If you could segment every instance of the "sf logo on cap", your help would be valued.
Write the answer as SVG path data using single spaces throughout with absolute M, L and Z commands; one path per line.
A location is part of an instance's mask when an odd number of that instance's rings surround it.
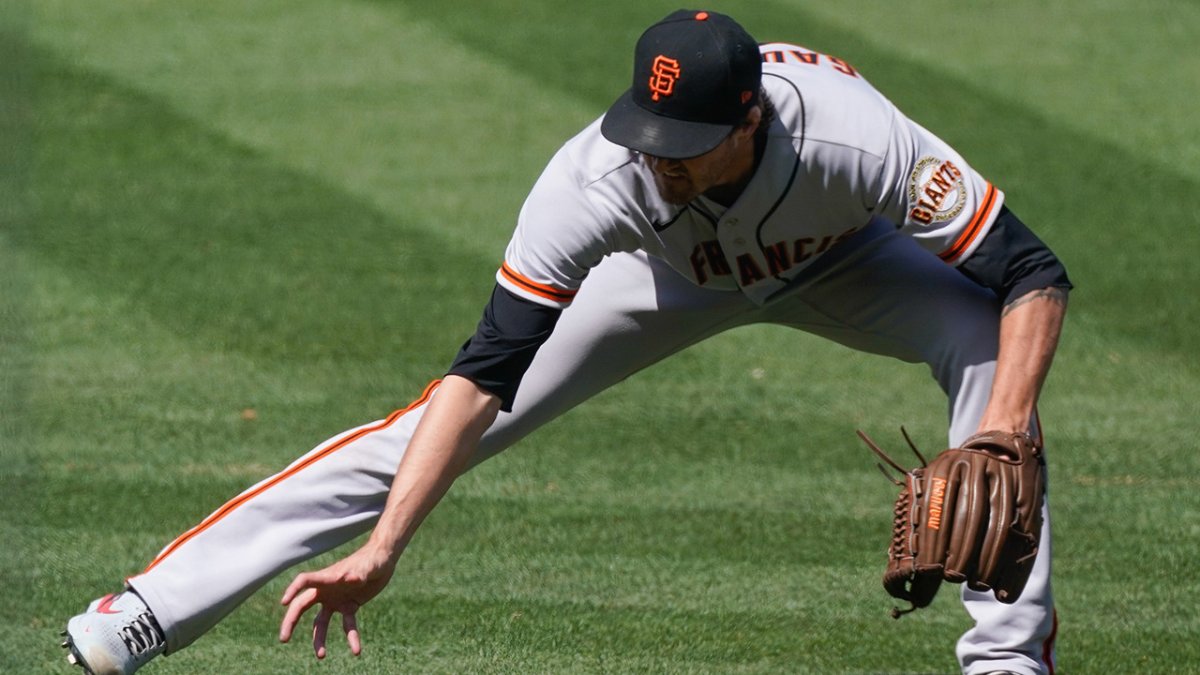
M 673 92 L 675 83 L 681 73 L 681 69 L 677 60 L 658 54 L 652 65 L 652 72 L 649 82 L 649 87 L 652 93 L 652 101 L 658 101 L 663 96 L 670 96 Z

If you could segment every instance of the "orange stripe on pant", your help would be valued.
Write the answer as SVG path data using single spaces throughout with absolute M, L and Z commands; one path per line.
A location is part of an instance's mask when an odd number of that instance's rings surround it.
M 1043 661 L 1047 666 L 1049 670 L 1049 675 L 1055 675 L 1054 650 L 1055 643 L 1059 626 L 1057 610 L 1053 609 L 1053 622 L 1051 632 L 1047 638 L 1043 646 Z
M 158 555 L 142 573 L 149 572 L 185 543 L 211 527 L 240 506 L 309 466 L 368 434 L 388 428 L 407 413 L 428 401 L 436 387 L 440 384 L 440 380 L 435 380 L 428 385 L 420 397 L 401 410 L 395 411 L 384 420 L 374 425 L 360 429 L 320 450 L 311 454 L 303 460 L 249 491 L 242 493 L 222 506 L 196 526 L 179 536 Z

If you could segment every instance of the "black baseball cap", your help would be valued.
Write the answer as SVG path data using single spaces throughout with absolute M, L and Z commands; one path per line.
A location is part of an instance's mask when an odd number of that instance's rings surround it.
M 751 107 L 761 82 L 762 65 L 757 43 L 741 26 L 728 16 L 714 12 L 679 9 L 643 32 L 635 48 L 633 84 L 608 110 L 601 126 L 602 135 L 612 142 L 654 156 L 666 158 L 686 158 L 704 154 L 719 145 L 745 117 Z

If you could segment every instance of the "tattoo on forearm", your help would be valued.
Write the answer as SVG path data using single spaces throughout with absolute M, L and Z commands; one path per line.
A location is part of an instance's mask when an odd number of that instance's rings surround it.
M 1012 310 L 1022 305 L 1035 300 L 1041 299 L 1045 299 L 1064 307 L 1067 305 L 1068 293 L 1067 289 L 1058 287 L 1049 287 L 1028 293 L 1015 300 L 1003 308 L 1002 312 L 1002 316 L 1009 314 Z

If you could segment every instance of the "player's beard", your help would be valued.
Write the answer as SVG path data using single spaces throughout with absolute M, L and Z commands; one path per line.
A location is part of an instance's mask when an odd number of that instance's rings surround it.
M 680 160 L 670 160 L 643 156 L 652 173 L 656 189 L 662 199 L 668 203 L 676 205 L 686 205 L 708 190 L 720 185 L 731 164 L 733 156 L 730 148 L 723 144 L 711 152 L 696 158 Z
M 698 197 L 703 192 L 697 189 L 693 181 L 685 175 L 681 176 L 674 176 L 654 173 L 654 183 L 661 198 L 669 204 L 684 206 Z

